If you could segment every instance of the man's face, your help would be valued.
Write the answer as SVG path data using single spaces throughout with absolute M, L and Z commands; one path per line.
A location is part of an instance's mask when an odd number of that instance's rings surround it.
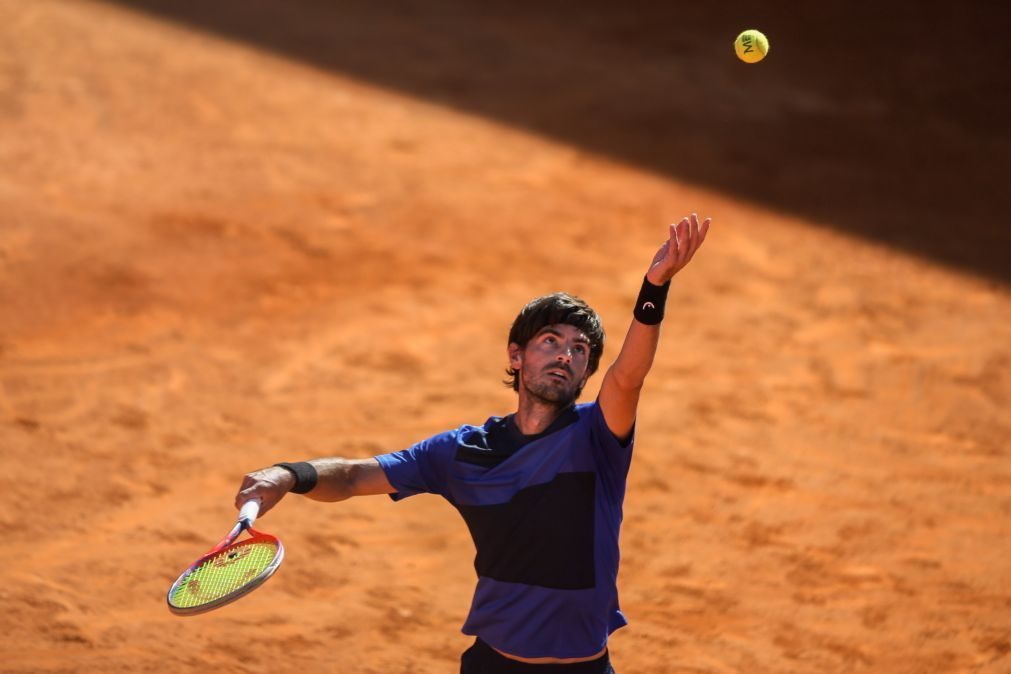
M 557 405 L 566 405 L 574 401 L 588 379 L 587 369 L 590 353 L 590 345 L 585 333 L 573 326 L 566 324 L 554 324 L 541 329 L 522 350 L 516 343 L 509 346 L 510 363 L 514 370 L 518 370 L 521 390 L 541 401 Z

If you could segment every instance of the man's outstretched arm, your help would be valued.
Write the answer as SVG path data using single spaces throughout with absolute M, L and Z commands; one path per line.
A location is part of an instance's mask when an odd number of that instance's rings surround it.
M 396 491 L 389 482 L 377 459 L 346 459 L 334 457 L 315 459 L 308 462 L 315 471 L 317 480 L 315 486 L 304 495 L 318 501 L 332 502 L 341 501 L 354 496 L 386 494 Z M 245 475 L 235 499 L 235 504 L 238 509 L 248 500 L 257 499 L 261 500 L 260 515 L 266 513 L 297 485 L 296 472 L 280 466 L 270 466 Z
M 637 302 L 635 313 L 618 357 L 605 374 L 598 398 L 602 413 L 609 429 L 616 437 L 625 438 L 630 434 L 634 424 L 640 392 L 654 359 L 658 344 L 667 286 L 675 274 L 689 262 L 707 235 L 711 219 L 707 218 L 700 224 L 698 216 L 694 213 L 677 224 L 669 226 L 669 237 L 657 252 L 646 274 L 646 282 Z

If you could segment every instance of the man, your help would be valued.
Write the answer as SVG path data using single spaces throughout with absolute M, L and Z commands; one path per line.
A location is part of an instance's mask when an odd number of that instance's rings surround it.
M 518 411 L 503 418 L 492 417 L 482 426 L 465 425 L 423 441 L 408 449 L 363 460 L 332 458 L 280 464 L 245 475 L 235 505 L 259 498 L 263 514 L 291 491 L 319 501 L 340 501 L 353 496 L 387 494 L 396 500 L 419 493 L 439 493 L 460 511 L 475 541 L 478 584 L 463 632 L 478 638 L 462 657 L 461 674 L 492 674 L 500 672 L 557 672 L 613 674 L 606 646 L 610 633 L 626 624 L 617 598 L 618 536 L 639 394 L 656 352 L 667 293 L 672 277 L 688 263 L 706 237 L 710 223 L 694 214 L 669 228 L 669 236 L 650 263 L 621 352 L 606 373 L 595 403 L 575 405 L 578 395 L 599 364 L 605 338 L 598 317 L 582 300 L 560 293 L 536 299 L 523 308 L 510 331 L 508 349 L 510 384 L 518 394 Z

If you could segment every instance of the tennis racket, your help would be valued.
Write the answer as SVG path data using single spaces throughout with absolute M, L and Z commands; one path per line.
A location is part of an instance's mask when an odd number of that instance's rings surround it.
M 247 594 L 258 587 L 273 575 L 283 560 L 284 547 L 276 537 L 254 530 L 252 526 L 259 512 L 260 501 L 255 499 L 243 504 L 236 524 L 226 537 L 183 572 L 169 589 L 167 596 L 168 607 L 173 614 L 184 616 L 199 614 L 218 608 Z M 250 538 L 235 542 L 242 531 L 249 531 Z

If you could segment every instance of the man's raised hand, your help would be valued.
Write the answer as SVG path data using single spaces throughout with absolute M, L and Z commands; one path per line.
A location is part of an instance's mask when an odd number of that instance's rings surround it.
M 693 213 L 689 216 L 684 218 L 678 223 L 669 225 L 669 239 L 660 247 L 655 256 L 646 275 L 651 284 L 660 286 L 665 284 L 690 261 L 705 239 L 712 219 L 707 217 L 700 225 L 698 214 Z

